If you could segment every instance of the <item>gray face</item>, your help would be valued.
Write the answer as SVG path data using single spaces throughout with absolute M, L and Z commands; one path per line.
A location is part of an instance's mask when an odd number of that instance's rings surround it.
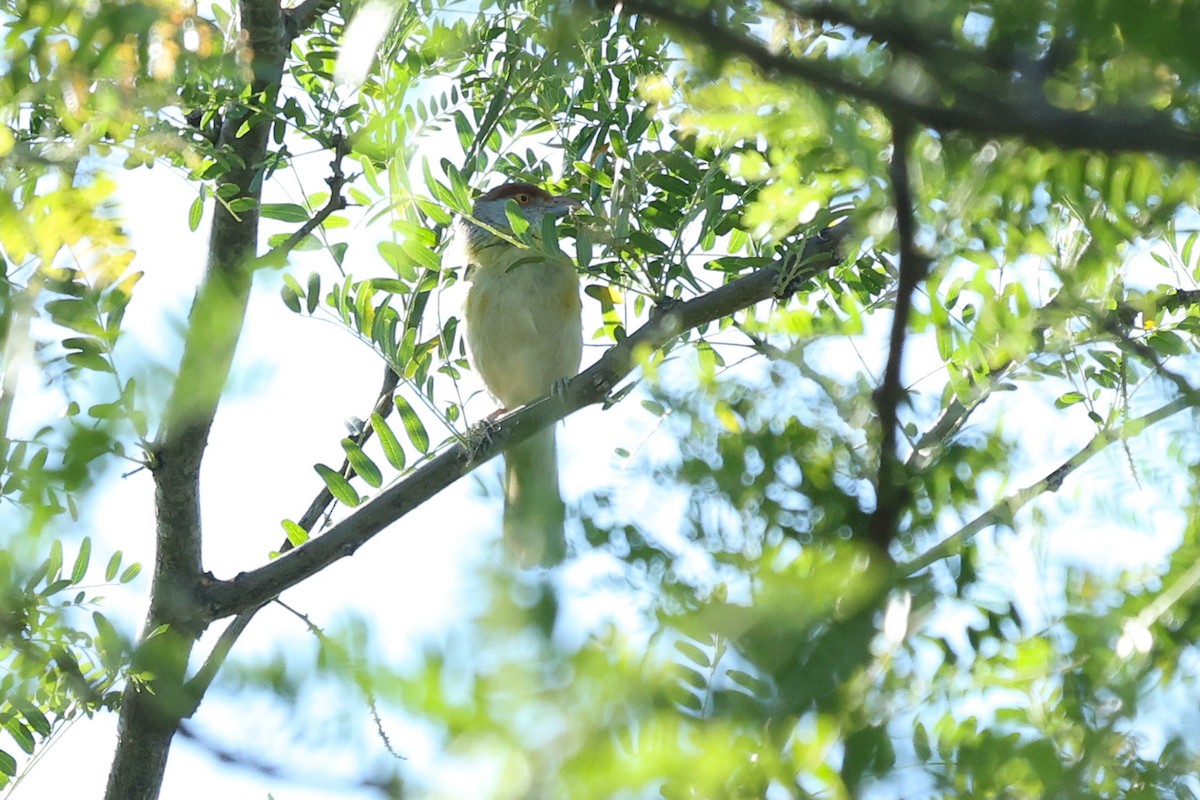
M 556 197 L 533 185 L 524 183 L 509 183 L 491 190 L 476 200 L 472 210 L 472 217 L 482 223 L 501 232 L 509 231 L 510 227 L 505 207 L 511 199 L 516 204 L 520 212 L 535 230 L 539 229 L 545 216 L 561 217 L 583 205 L 572 198 Z M 466 246 L 469 254 L 490 243 L 501 241 L 495 234 L 470 219 L 463 219 L 461 223 L 466 236 Z

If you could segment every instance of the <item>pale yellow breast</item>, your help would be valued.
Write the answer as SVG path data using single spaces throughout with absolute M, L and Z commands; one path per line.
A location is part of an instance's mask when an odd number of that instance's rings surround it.
M 466 301 L 467 338 L 473 362 L 490 392 L 507 408 L 515 408 L 548 393 L 556 381 L 574 376 L 578 371 L 582 349 L 581 309 L 578 277 L 569 261 L 540 258 L 531 259 L 530 251 L 508 246 L 493 246 L 484 249 L 471 275 L 472 284 Z

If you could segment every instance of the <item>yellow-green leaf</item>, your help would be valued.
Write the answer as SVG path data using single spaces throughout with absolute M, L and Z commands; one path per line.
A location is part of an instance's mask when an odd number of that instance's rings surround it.
M 405 457 L 403 449 L 394 433 L 383 417 L 377 413 L 373 413 L 370 418 L 372 427 L 376 433 L 389 464 L 398 470 L 402 470 L 405 465 Z
M 362 501 L 357 492 L 342 474 L 323 464 L 315 464 L 314 468 L 322 478 L 332 495 L 338 500 L 349 507 L 355 507 Z
M 429 445 L 429 438 L 425 428 L 415 410 L 402 395 L 396 394 L 395 399 L 396 407 L 406 430 L 409 440 L 418 451 L 423 453 L 427 452 Z

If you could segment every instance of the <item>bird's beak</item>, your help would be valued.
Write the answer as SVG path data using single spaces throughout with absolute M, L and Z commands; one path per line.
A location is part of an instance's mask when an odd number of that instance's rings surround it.
M 556 217 L 562 217 L 579 210 L 583 209 L 583 203 L 575 198 L 561 196 L 554 198 L 554 204 L 548 212 Z

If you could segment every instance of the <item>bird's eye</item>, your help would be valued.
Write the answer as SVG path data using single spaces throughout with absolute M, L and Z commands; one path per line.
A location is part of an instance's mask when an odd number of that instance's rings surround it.
M 520 204 L 527 204 L 530 200 L 529 194 L 517 194 L 516 198 Z

